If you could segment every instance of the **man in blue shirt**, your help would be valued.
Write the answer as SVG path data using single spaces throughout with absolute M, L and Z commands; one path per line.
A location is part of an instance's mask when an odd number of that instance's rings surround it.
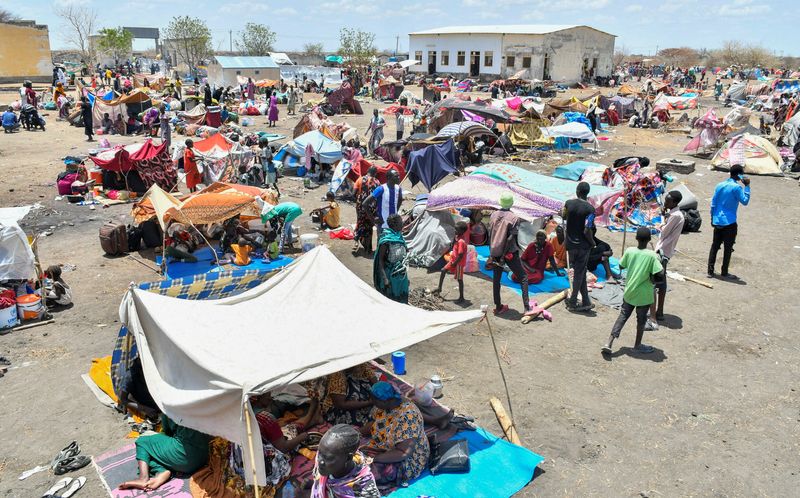
M 379 239 L 384 229 L 388 228 L 387 221 L 390 215 L 398 213 L 403 200 L 403 191 L 399 184 L 401 180 L 398 172 L 391 168 L 387 173 L 387 183 L 378 187 L 371 194 L 364 202 L 364 207 L 369 211 L 376 210 L 380 223 L 376 225 Z
M 5 133 L 12 133 L 20 127 L 19 121 L 16 115 L 11 107 L 8 107 L 7 111 L 2 114 L 2 126 Z
M 728 272 L 730 261 L 738 230 L 737 219 L 737 212 L 739 204 L 748 205 L 750 200 L 750 179 L 741 177 L 744 171 L 743 165 L 735 164 L 730 167 L 730 178 L 717 185 L 711 203 L 712 225 L 714 229 L 713 240 L 708 261 L 708 277 L 714 277 L 716 258 L 719 248 L 724 245 L 721 277 L 730 280 L 738 280 L 736 276 Z M 743 185 L 739 184 L 740 179 Z

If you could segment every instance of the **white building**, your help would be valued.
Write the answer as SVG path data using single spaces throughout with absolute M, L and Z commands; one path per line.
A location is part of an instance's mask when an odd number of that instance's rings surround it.
M 265 79 L 270 80 L 279 81 L 281 77 L 279 67 L 270 56 L 215 56 L 207 69 L 208 77 L 208 81 L 217 85 L 234 86 L 238 84 L 240 78 L 250 78 L 256 81 Z
M 590 79 L 596 76 L 607 77 L 612 74 L 614 46 L 616 36 L 588 26 L 576 25 L 489 25 L 485 26 L 453 26 L 409 33 L 409 57 L 421 61 L 420 65 L 410 67 L 411 71 L 479 77 L 487 80 L 509 77 L 523 70 L 528 70 L 526 77 L 570 83 Z

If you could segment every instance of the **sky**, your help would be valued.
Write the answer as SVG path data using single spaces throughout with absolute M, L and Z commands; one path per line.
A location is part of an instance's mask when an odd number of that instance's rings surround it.
M 231 30 L 234 40 L 246 21 L 264 23 L 277 33 L 276 51 L 301 50 L 305 43 L 319 42 L 329 51 L 337 50 L 339 28 L 346 26 L 376 33 L 377 49 L 408 51 L 408 32 L 453 25 L 514 24 L 585 24 L 618 36 L 616 46 L 630 53 L 651 55 L 661 48 L 683 46 L 713 49 L 731 39 L 763 45 L 778 55 L 800 55 L 788 13 L 796 11 L 795 0 L 532 0 L 322 0 L 318 1 L 298 0 L 280 2 L 259 0 L 225 2 L 205 0 L 137 0 L 133 2 L 114 2 L 106 0 L 61 0 L 60 4 L 73 3 L 89 6 L 98 11 L 98 27 L 132 26 L 165 28 L 172 16 L 188 15 L 204 19 L 211 30 L 216 50 L 229 50 Z M 1 0 L 0 6 L 25 19 L 49 25 L 51 49 L 66 48 L 61 21 L 54 13 L 52 0 Z M 141 40 L 133 46 L 138 50 L 152 48 L 152 42 Z

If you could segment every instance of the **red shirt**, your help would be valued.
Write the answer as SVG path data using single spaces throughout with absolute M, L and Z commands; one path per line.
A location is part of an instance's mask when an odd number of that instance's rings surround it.
M 466 256 L 468 248 L 467 242 L 461 237 L 457 237 L 450 255 L 450 259 L 447 266 L 451 269 L 457 267 L 461 268 L 465 268 L 466 264 Z
M 537 245 L 535 240 L 529 244 L 521 256 L 522 261 L 530 267 L 530 268 L 544 272 L 545 267 L 550 257 L 554 255 L 554 250 L 550 242 L 545 242 L 544 246 L 541 250 L 541 252 L 537 252 Z
M 265 411 L 257 414 L 256 417 L 262 439 L 273 443 L 283 437 L 282 431 L 276 419 L 269 412 Z

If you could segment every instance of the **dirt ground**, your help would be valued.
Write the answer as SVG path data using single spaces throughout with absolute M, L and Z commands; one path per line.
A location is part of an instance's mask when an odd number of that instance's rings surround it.
M 739 237 L 731 269 L 743 279 L 738 284 L 714 280 L 714 289 L 671 281 L 667 304 L 667 325 L 644 337 L 657 351 L 648 357 L 633 354 L 634 321 L 627 325 L 611 359 L 604 359 L 599 352 L 618 313 L 601 305 L 593 315 L 570 314 L 560 305 L 553 308 L 553 323 L 538 321 L 522 327 L 515 313 L 492 321 L 507 378 L 518 430 L 525 446 L 546 457 L 535 479 L 518 496 L 787 496 L 799 485 L 800 398 L 798 391 L 800 339 L 791 325 L 800 319 L 794 286 L 800 267 L 800 209 L 796 201 L 798 182 L 785 178 L 755 177 L 750 206 L 740 208 Z M 56 479 L 47 471 L 20 482 L 16 477 L 24 470 L 49 461 L 69 440 L 79 440 L 85 454 L 98 454 L 123 445 L 128 428 L 119 414 L 99 404 L 81 379 L 93 359 L 110 354 L 118 331 L 118 304 L 129 283 L 160 279 L 146 264 L 129 257 L 105 258 L 96 235 L 104 220 L 128 221 L 130 205 L 93 210 L 56 201 L 55 179 L 64 155 L 86 153 L 83 131 L 56 121 L 51 111 L 46 132 L 25 132 L 0 136 L 0 206 L 40 203 L 43 207 L 24 220 L 29 233 L 54 232 L 40 240 L 40 254 L 45 265 L 60 263 L 77 267 L 62 276 L 73 288 L 75 307 L 57 314 L 53 324 L 0 336 L 0 353 L 13 362 L 0 387 L 0 495 L 14 497 L 39 496 Z M 502 433 L 487 400 L 494 395 L 507 402 L 485 322 L 462 327 L 408 349 L 408 379 L 415 382 L 437 372 L 446 378 L 443 401 L 496 434 Z M 653 160 L 679 156 L 687 136 L 616 127 L 599 152 L 549 157 L 547 162 L 521 166 L 549 173 L 555 163 L 583 159 L 609 164 L 616 158 L 632 154 L 649 156 Z M 703 232 L 683 235 L 670 268 L 704 280 L 705 261 L 711 240 L 708 206 L 714 186 L 727 175 L 707 169 L 707 161 L 699 160 L 694 175 L 674 175 L 697 195 L 703 220 Z M 345 264 L 366 281 L 371 281 L 371 260 L 350 255 L 351 242 L 324 240 Z M 307 211 L 319 203 L 323 188 L 305 192 L 298 180 L 282 179 L 280 188 Z M 466 277 L 466 296 L 473 307 L 491 303 L 491 283 L 482 277 Z M 105 496 L 97 474 L 89 467 L 73 475 L 87 475 L 88 483 L 81 496 Z M 438 275 L 412 268 L 411 287 L 435 287 Z M 296 121 L 282 108 L 278 131 L 289 134 Z M 374 104 L 368 103 L 365 116 L 343 118 L 363 131 Z M 514 310 L 522 309 L 519 296 L 504 288 L 503 299 Z M 617 253 L 622 247 L 622 234 L 602 233 Z M 355 222 L 353 205 L 343 205 L 344 223 Z M 455 299 L 454 281 L 447 279 L 447 301 Z M 301 233 L 314 229 L 305 215 L 299 224 Z M 394 135 L 394 121 L 388 120 L 386 138 Z M 113 137 L 112 143 L 131 143 L 137 139 Z M 266 129 L 265 117 L 258 117 L 258 129 Z M 337 306 L 333 312 L 354 312 Z M 0 94 L 1 104 L 12 94 Z M 447 309 L 460 309 L 448 301 Z

